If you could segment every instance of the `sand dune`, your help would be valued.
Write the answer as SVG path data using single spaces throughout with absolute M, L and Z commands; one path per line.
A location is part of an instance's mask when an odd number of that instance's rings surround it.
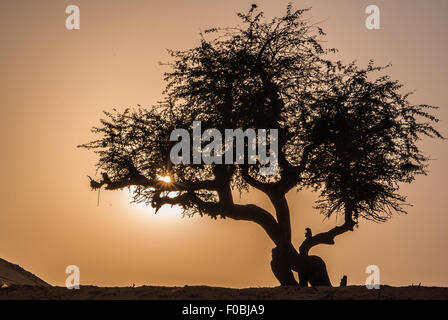
M 20 267 L 19 265 L 13 264 L 5 260 L 0 258 L 0 287 L 10 286 L 14 285 L 35 286 L 48 287 L 52 287 L 44 281 L 33 274 Z

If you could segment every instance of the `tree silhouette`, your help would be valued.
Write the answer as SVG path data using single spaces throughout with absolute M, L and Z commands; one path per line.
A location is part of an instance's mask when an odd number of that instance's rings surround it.
M 242 21 L 241 25 L 233 28 L 204 30 L 199 46 L 185 51 L 169 51 L 174 61 L 168 64 L 172 70 L 166 74 L 165 100 L 152 108 L 109 112 L 98 127 L 92 129 L 102 137 L 80 147 L 94 150 L 99 156 L 97 167 L 103 173 L 100 181 L 91 180 L 91 187 L 113 190 L 134 186 L 134 200 L 158 209 L 166 204 L 180 206 L 187 215 L 197 214 L 255 222 L 263 228 L 275 245 L 272 254 L 271 269 L 281 285 L 297 285 L 292 270 L 298 272 L 300 285 L 331 285 L 324 262 L 320 257 L 309 255 L 311 249 L 318 244 L 333 244 L 336 236 L 353 230 L 360 218 L 381 222 L 386 221 L 393 212 L 404 212 L 405 197 L 398 193 L 399 183 L 411 183 L 417 174 L 426 174 L 427 158 L 416 145 L 423 136 L 443 138 L 430 124 L 439 121 L 425 110 L 435 107 L 410 104 L 409 93 L 400 93 L 402 85 L 383 74 L 386 67 L 376 67 L 371 60 L 366 68 L 359 67 L 355 62 L 348 64 L 329 58 L 336 50 L 323 48 L 322 41 L 325 34 L 320 27 L 311 24 L 303 16 L 309 9 L 295 10 L 289 4 L 283 17 L 266 20 L 255 4 L 248 12 L 238 14 Z M 203 130 L 213 128 L 220 130 L 257 128 L 278 129 L 278 173 L 266 177 L 259 173 L 260 164 L 173 164 L 170 159 L 170 151 L 175 142 L 169 140 L 173 129 L 183 128 L 191 131 L 194 120 L 201 121 Z M 285 194 L 294 189 L 310 188 L 320 193 L 316 206 L 326 217 L 341 214 L 344 222 L 328 231 L 314 235 L 308 227 L 304 239 L 297 252 L 291 241 L 290 212 Z M 271 213 L 254 204 L 235 204 L 231 190 L 250 192 L 251 187 L 268 195 L 276 212 Z M 160 176 L 170 176 L 171 182 L 161 181 Z

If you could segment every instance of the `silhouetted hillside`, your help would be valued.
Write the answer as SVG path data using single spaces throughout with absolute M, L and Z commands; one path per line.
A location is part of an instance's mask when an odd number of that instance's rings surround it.
M 13 264 L 5 260 L 0 258 L 0 287 L 5 285 L 9 286 L 14 285 L 39 286 L 46 287 L 52 287 L 44 281 L 33 274 L 20 267 L 19 265 Z

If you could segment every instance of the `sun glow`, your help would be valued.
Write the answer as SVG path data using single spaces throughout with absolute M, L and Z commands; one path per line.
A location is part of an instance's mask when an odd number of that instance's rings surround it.
M 171 183 L 171 177 L 169 176 L 158 176 L 158 180 L 166 183 Z
M 131 209 L 136 210 L 147 215 L 148 213 L 152 213 L 152 219 L 156 219 L 160 222 L 167 222 L 172 221 L 176 219 L 180 219 L 182 216 L 182 210 L 180 206 L 174 205 L 164 205 L 154 216 L 155 209 L 143 202 L 137 203 L 132 201 L 134 200 L 133 195 L 137 188 L 135 186 L 131 186 L 126 194 L 127 203 L 131 203 Z M 157 175 L 157 180 L 164 184 L 168 184 L 172 183 L 172 178 L 168 175 Z M 164 191 L 161 196 L 172 198 L 178 195 L 178 192 L 174 191 Z

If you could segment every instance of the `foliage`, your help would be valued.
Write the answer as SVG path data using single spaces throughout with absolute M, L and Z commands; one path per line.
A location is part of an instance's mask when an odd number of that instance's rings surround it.
M 104 172 L 102 182 L 92 181 L 92 187 L 97 188 L 105 185 L 109 190 L 135 185 L 135 201 L 143 201 L 157 208 L 165 204 L 178 204 L 189 214 L 198 213 L 226 217 L 228 186 L 245 193 L 251 186 L 271 195 L 283 195 L 293 188 L 312 188 L 320 193 L 316 206 L 327 216 L 337 213 L 344 213 L 346 219 L 357 221 L 358 217 L 384 222 L 394 211 L 403 212 L 404 197 L 398 193 L 399 183 L 411 183 L 417 174 L 426 174 L 427 158 L 416 145 L 423 136 L 443 138 L 432 125 L 437 119 L 428 112 L 431 106 L 410 104 L 409 93 L 401 93 L 402 85 L 383 74 L 388 67 L 376 67 L 371 60 L 365 69 L 353 62 L 348 65 L 330 58 L 336 50 L 323 48 L 322 41 L 325 34 L 321 28 L 310 23 L 304 16 L 309 9 L 295 10 L 289 5 L 284 16 L 267 21 L 254 4 L 247 13 L 238 14 L 242 21 L 241 26 L 221 29 L 217 28 L 206 30 L 201 36 L 201 45 L 186 51 L 169 51 L 174 61 L 168 64 L 172 70 L 165 75 L 166 82 L 165 101 L 152 108 L 109 113 L 93 131 L 100 135 L 100 139 L 80 146 L 95 150 L 99 156 L 98 169 Z M 226 129 L 247 128 L 279 129 L 279 174 L 268 178 L 258 175 L 258 165 L 171 165 L 169 154 L 173 142 L 169 141 L 170 133 L 177 128 L 185 128 L 191 132 L 193 119 L 202 121 L 202 129 L 216 128 L 222 132 Z M 169 175 L 173 182 L 168 184 L 160 181 L 157 176 Z

